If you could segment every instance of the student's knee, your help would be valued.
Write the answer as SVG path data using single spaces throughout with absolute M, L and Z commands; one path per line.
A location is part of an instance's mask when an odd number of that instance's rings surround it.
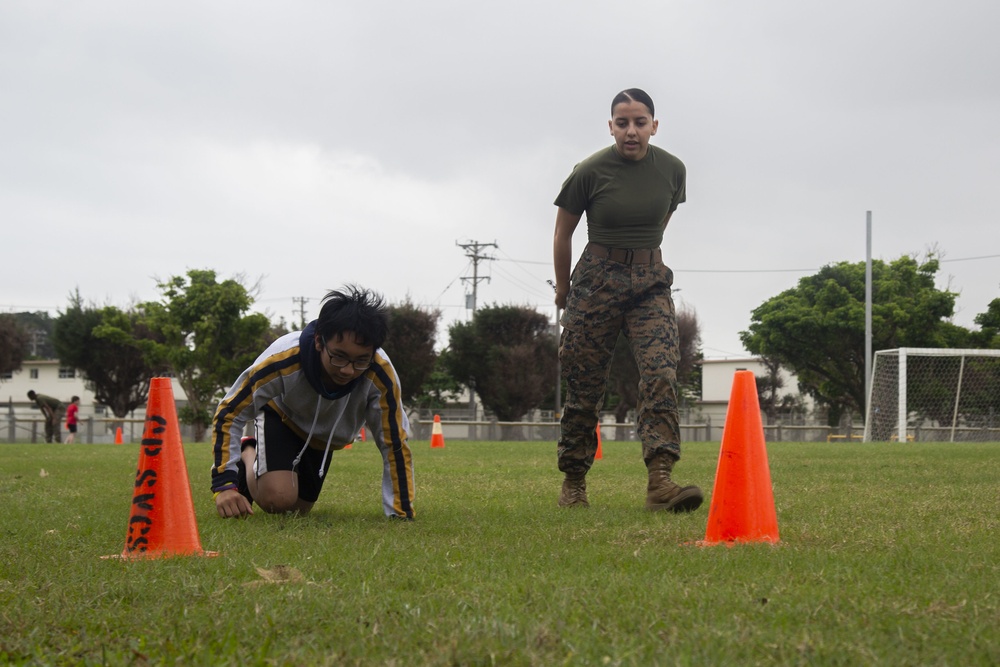
M 259 492 L 259 497 L 254 497 L 254 501 L 267 513 L 285 513 L 297 510 L 298 497 L 296 493 L 290 492 L 286 490 L 268 490 L 270 491 Z
M 256 489 L 252 489 L 255 502 L 267 513 L 284 513 L 297 510 L 299 502 L 297 480 L 293 474 L 289 475 L 278 473 L 267 473 L 256 480 Z

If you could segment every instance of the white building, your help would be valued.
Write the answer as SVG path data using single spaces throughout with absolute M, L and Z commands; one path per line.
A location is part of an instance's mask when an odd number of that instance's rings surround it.
M 701 408 L 703 416 L 711 416 L 712 420 L 724 420 L 730 397 L 736 370 L 748 370 L 758 377 L 767 375 L 768 371 L 759 358 L 754 357 L 707 360 L 702 361 L 702 397 Z M 779 392 L 780 396 L 790 395 L 798 396 L 798 384 L 796 376 L 782 367 L 778 370 L 784 387 Z M 812 406 L 812 400 L 806 397 L 807 405 Z
M 26 396 L 29 390 L 56 398 L 68 405 L 74 395 L 80 397 L 79 419 L 83 422 L 92 419 L 97 426 L 90 431 L 93 441 L 103 441 L 109 437 L 104 420 L 114 417 L 105 406 L 95 405 L 94 393 L 85 387 L 85 383 L 79 372 L 74 369 L 61 366 L 58 360 L 25 360 L 19 370 L 0 375 L 0 419 L 4 420 L 0 435 L 0 441 L 7 439 L 11 420 L 15 419 L 26 424 L 33 419 L 41 420 L 41 413 L 33 402 Z M 130 421 L 126 422 L 126 438 L 133 441 L 141 438 L 143 421 L 145 416 L 144 407 L 135 409 Z M 186 395 L 175 378 L 171 382 L 175 402 L 180 406 L 186 405 Z M 19 432 L 16 439 L 24 439 L 24 433 Z M 63 439 L 68 434 L 63 424 Z

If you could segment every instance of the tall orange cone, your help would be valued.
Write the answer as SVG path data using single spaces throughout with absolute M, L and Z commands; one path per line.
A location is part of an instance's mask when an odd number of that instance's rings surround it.
M 595 456 L 595 460 L 599 460 L 603 458 L 601 436 L 601 426 L 599 421 L 596 428 L 597 447 Z
M 440 417 L 437 413 L 434 416 L 434 422 L 432 428 L 432 433 L 430 447 L 433 448 L 444 448 L 445 444 L 443 434 Z
M 367 441 L 366 440 L 366 430 L 363 426 L 360 431 L 360 440 L 363 442 Z
M 754 374 L 750 371 L 738 370 L 735 374 L 723 435 L 717 471 L 712 495 L 705 540 L 699 545 L 730 544 L 741 542 L 779 542 L 779 535 L 773 493 Z
M 215 556 L 218 552 L 207 552 L 202 549 L 199 538 L 185 459 L 170 378 L 153 378 L 150 385 L 143 436 L 135 479 L 131 511 L 122 558 L 127 559 L 156 558 L 187 555 Z
M 123 444 L 123 439 L 122 428 L 117 426 L 114 442 L 117 446 Z

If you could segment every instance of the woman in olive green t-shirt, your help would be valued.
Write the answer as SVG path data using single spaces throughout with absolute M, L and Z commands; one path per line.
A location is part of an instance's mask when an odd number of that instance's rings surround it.
M 627 89 L 614 97 L 609 125 L 615 143 L 580 162 L 565 181 L 555 203 L 558 207 L 554 240 L 554 261 L 557 307 L 565 309 L 561 319 L 563 329 L 559 353 L 567 389 L 558 448 L 558 467 L 565 475 L 558 503 L 561 507 L 588 506 L 585 477 L 595 458 L 597 446 L 596 429 L 614 349 L 620 331 L 627 338 L 640 371 L 637 428 L 648 473 L 647 510 L 692 511 L 701 505 L 704 496 L 697 486 L 682 487 L 671 480 L 671 472 L 680 455 L 676 370 L 679 355 L 675 312 L 671 294 L 673 272 L 663 264 L 660 248 L 664 231 L 677 205 L 685 200 L 686 169 L 681 161 L 668 152 L 648 144 L 658 127 L 651 98 L 641 89 Z M 571 275 L 572 236 L 585 212 L 587 216 L 588 245 Z

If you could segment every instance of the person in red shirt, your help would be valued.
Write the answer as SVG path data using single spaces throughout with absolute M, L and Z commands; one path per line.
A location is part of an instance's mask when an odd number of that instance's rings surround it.
M 69 432 L 66 442 L 68 444 L 74 443 L 77 431 L 79 406 L 80 396 L 73 396 L 66 412 L 66 426 Z

